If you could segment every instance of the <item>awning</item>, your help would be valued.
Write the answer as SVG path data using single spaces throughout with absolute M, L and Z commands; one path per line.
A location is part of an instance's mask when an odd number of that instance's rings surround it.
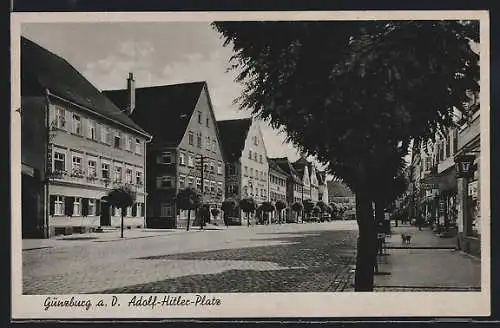
M 456 169 L 453 165 L 451 168 L 444 172 L 439 175 L 434 175 L 428 176 L 421 180 L 421 184 L 429 184 L 439 188 L 440 192 L 456 191 L 457 187 Z

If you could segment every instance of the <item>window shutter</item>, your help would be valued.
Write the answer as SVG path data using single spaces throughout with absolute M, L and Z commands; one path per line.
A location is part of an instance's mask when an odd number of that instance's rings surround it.
M 88 216 L 89 212 L 89 199 L 85 198 L 83 198 L 82 201 L 82 216 Z
M 65 215 L 70 216 L 74 215 L 73 214 L 73 209 L 74 197 L 65 197 Z
M 55 200 L 56 196 L 52 195 L 50 197 L 49 212 L 51 216 L 53 216 L 55 212 Z
M 137 203 L 133 205 L 132 208 L 132 216 L 135 217 L 137 216 L 137 210 L 138 206 L 139 206 L 141 205 Z
M 101 202 L 98 198 L 96 201 L 96 216 L 100 216 L 101 212 Z
M 146 204 L 142 203 L 140 205 L 140 216 L 145 216 L 144 209 L 145 209 L 145 205 Z

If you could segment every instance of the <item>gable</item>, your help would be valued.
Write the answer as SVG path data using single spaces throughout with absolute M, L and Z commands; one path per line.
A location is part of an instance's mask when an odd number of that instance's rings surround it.
M 223 156 L 221 147 L 222 143 L 219 136 L 217 124 L 210 99 L 209 93 L 206 84 L 201 91 L 193 111 L 190 116 L 179 145 L 181 147 L 188 150 L 196 150 L 196 152 L 200 152 L 200 151 L 210 157 L 218 157 Z M 190 146 L 189 139 L 192 133 L 194 140 L 194 144 Z M 201 147 L 198 147 L 198 134 L 201 138 Z

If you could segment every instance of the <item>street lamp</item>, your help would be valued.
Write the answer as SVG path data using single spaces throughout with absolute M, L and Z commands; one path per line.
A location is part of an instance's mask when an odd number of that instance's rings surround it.
M 473 168 L 474 161 L 475 159 L 475 155 L 458 155 L 454 158 L 457 177 L 458 178 L 467 178 L 472 177 L 474 171 Z

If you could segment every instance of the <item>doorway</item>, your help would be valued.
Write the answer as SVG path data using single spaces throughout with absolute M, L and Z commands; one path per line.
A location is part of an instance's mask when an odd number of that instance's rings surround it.
M 101 206 L 100 223 L 101 227 L 104 226 L 111 226 L 110 207 L 109 203 L 107 201 L 101 200 Z

